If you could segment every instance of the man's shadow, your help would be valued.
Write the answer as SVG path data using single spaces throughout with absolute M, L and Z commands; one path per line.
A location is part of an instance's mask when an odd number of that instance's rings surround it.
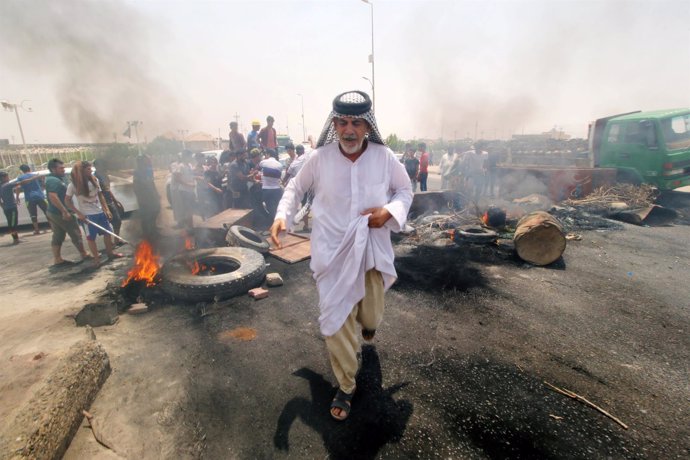
M 393 400 L 393 395 L 408 383 L 401 383 L 386 389 L 382 388 L 382 378 L 379 357 L 374 346 L 369 345 L 362 347 L 362 365 L 356 380 L 357 389 L 352 403 L 352 409 L 347 420 L 343 422 L 335 421 L 330 414 L 330 404 L 335 394 L 335 388 L 321 375 L 307 368 L 298 369 L 293 375 L 307 379 L 310 386 L 311 400 L 300 397 L 294 398 L 286 404 L 278 420 L 274 440 L 275 447 L 285 451 L 289 451 L 289 432 L 292 424 L 297 417 L 321 435 L 326 449 L 331 459 L 374 459 L 381 447 L 390 442 L 397 442 L 401 439 L 409 419 L 413 411 L 413 406 L 408 400 Z

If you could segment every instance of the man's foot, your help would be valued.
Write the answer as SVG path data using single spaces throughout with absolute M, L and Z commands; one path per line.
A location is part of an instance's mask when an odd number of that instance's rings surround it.
M 124 257 L 124 255 L 120 253 L 117 253 L 113 252 L 107 256 L 108 258 L 108 260 L 112 260 L 117 259 Z
M 362 336 L 364 340 L 369 341 L 373 340 L 375 335 L 376 331 L 375 329 L 362 329 Z
M 15 245 L 19 244 L 20 242 L 20 240 L 18 239 L 14 239 L 12 244 Z
M 78 263 L 84 262 L 88 262 L 93 261 L 94 257 L 92 255 L 85 253 L 81 255 L 82 258 L 80 262 Z
M 75 265 L 75 262 L 68 260 L 66 260 L 62 259 L 64 260 L 56 261 L 52 266 L 52 267 L 59 268 L 59 267 L 63 267 Z
M 351 408 L 352 400 L 354 393 L 354 389 L 352 393 L 348 394 L 339 389 L 338 389 L 330 407 L 330 413 L 333 418 L 338 421 L 344 421 L 349 415 Z
M 91 263 L 92 268 L 97 268 L 101 265 L 101 261 L 100 257 L 92 257 L 91 260 L 92 260 Z

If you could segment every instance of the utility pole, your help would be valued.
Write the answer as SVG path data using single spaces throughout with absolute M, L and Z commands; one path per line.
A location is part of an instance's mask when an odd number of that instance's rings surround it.
M 238 115 L 237 111 L 233 117 L 238 126 L 238 131 L 241 133 L 245 132 L 244 131 L 243 127 L 242 126 L 241 127 L 239 122 L 240 118 L 239 113 Z
M 138 129 L 140 125 L 143 125 L 143 122 L 135 120 L 133 121 L 129 121 L 128 124 L 128 133 L 132 125 L 135 129 L 136 142 L 137 144 L 138 150 L 138 154 L 142 156 L 142 151 L 140 142 L 139 141 L 139 131 Z
M 185 135 L 190 131 L 182 129 L 178 129 L 178 133 L 181 135 L 182 147 L 184 151 L 186 149 L 185 140 Z

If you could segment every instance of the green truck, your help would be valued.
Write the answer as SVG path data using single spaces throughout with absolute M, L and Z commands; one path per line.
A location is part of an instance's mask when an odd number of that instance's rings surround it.
M 644 112 L 640 111 L 600 118 L 590 124 L 589 135 L 589 150 L 594 168 L 615 168 L 617 172 L 617 181 L 638 184 L 644 183 L 653 184 L 661 190 L 669 190 L 690 185 L 690 108 L 683 109 L 650 111 Z

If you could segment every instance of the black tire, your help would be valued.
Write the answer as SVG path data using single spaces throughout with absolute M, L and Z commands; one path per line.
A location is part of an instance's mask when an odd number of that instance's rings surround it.
M 191 302 L 211 301 L 215 298 L 223 299 L 246 294 L 249 289 L 259 286 L 263 281 L 266 269 L 264 257 L 259 253 L 253 250 L 245 248 L 225 247 L 221 248 L 201 249 L 186 252 L 178 255 L 166 262 L 161 271 L 162 281 L 161 288 L 175 298 Z M 189 264 L 195 263 L 213 265 L 221 273 L 202 276 L 192 274 Z
M 494 242 L 498 236 L 496 232 L 479 226 L 466 226 L 457 230 L 455 240 L 456 243 L 461 243 L 465 242 L 467 243 L 486 244 Z
M 269 243 L 262 238 L 259 234 L 250 228 L 237 225 L 231 226 L 226 236 L 226 240 L 231 246 L 242 247 L 255 250 L 263 254 L 268 252 L 270 248 Z

